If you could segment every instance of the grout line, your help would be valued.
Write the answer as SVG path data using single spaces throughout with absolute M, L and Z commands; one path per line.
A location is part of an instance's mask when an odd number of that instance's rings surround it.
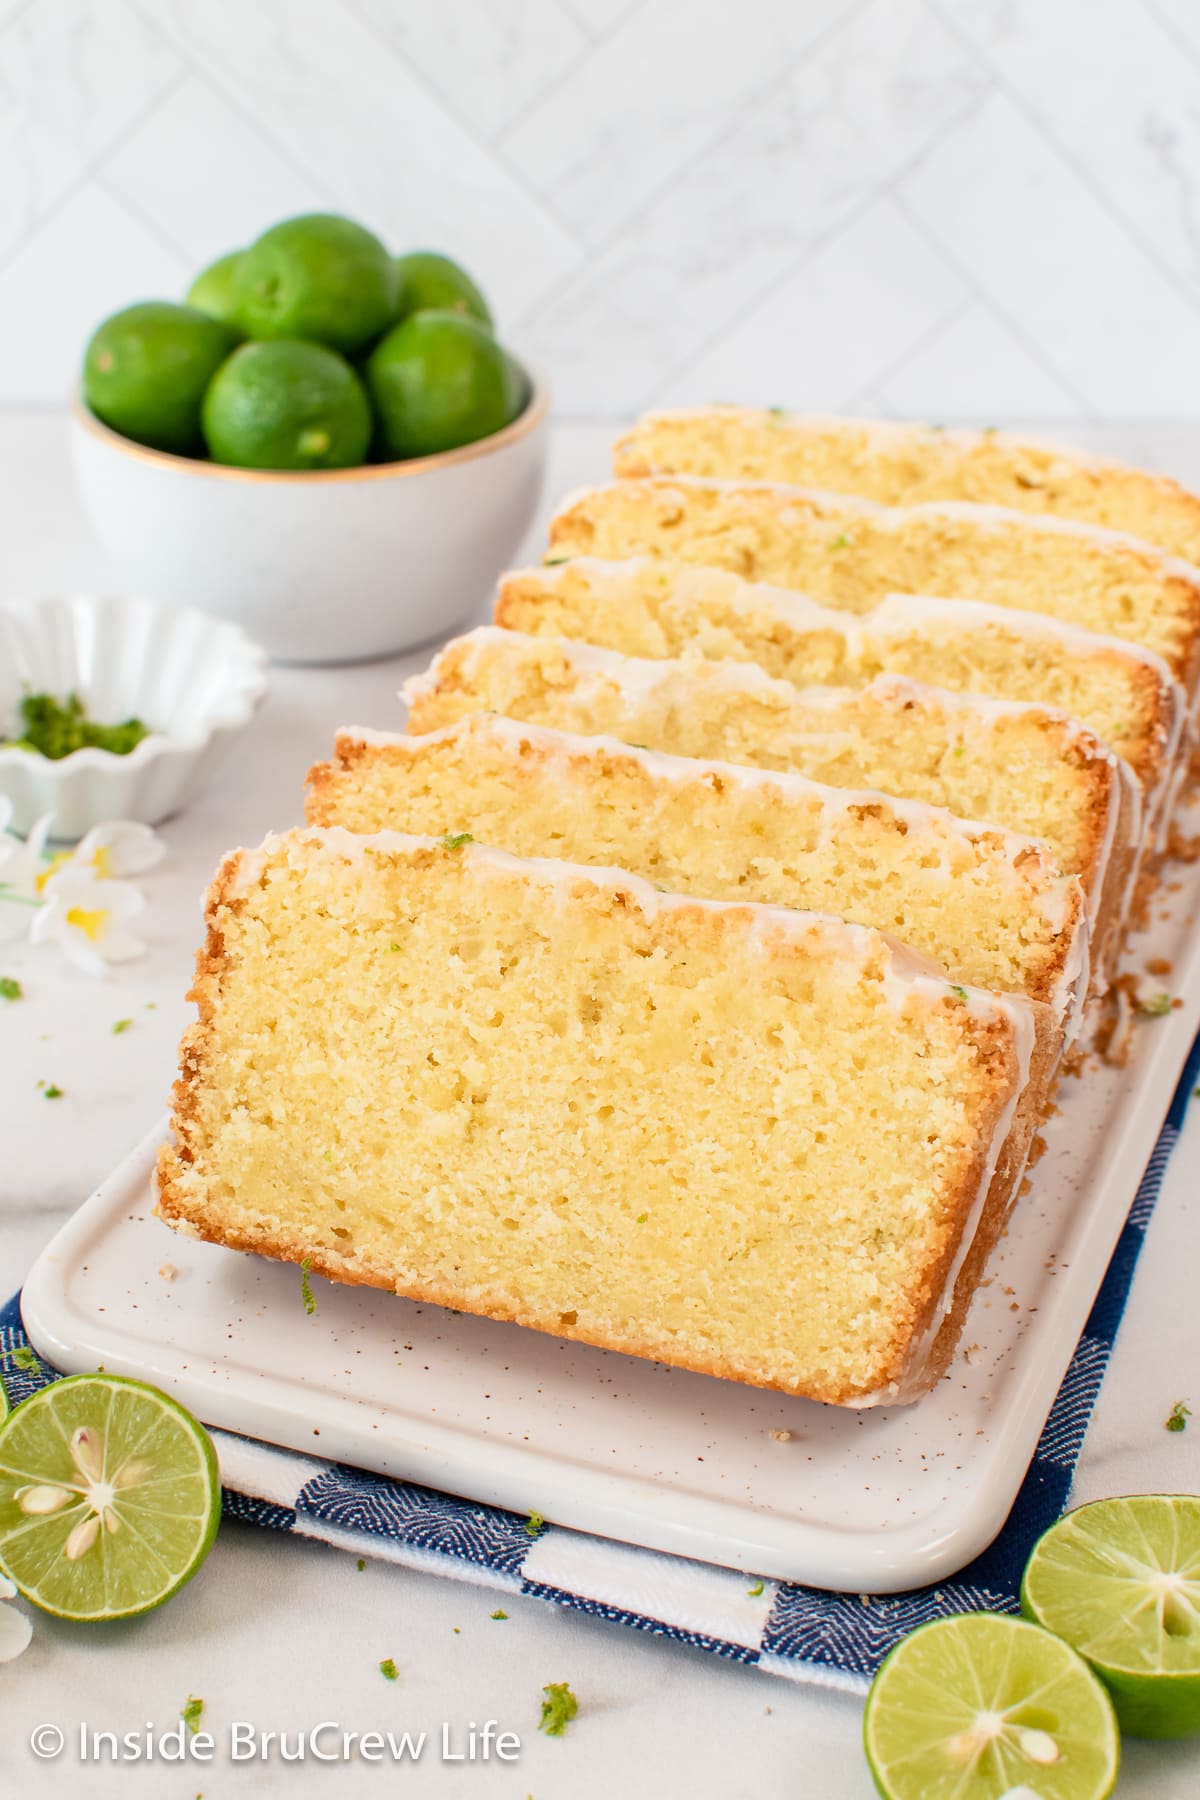
M 594 32 L 582 27 L 588 40 L 564 65 L 557 79 L 559 85 L 569 80 L 593 57 L 597 50 L 617 36 L 644 8 L 646 0 L 631 0 L 631 4 L 627 5 L 608 26 Z M 553 95 L 543 93 L 529 103 L 526 108 L 497 132 L 492 140 L 494 146 L 499 150 L 503 138 L 521 128 Z
M 966 106 L 949 119 L 896 170 L 885 183 L 870 187 L 836 222 L 830 225 L 799 255 L 757 292 L 749 306 L 740 310 L 736 316 L 740 322 L 753 318 L 765 301 L 847 232 L 877 204 L 886 201 L 900 205 L 890 187 L 951 137 L 965 121 Z M 733 321 L 729 315 L 684 358 L 644 391 L 638 403 L 639 410 L 654 405 L 666 386 L 683 376 L 727 334 Z M 940 257 L 977 298 L 982 298 L 973 284 L 935 245 Z M 928 233 L 921 233 L 928 243 Z
M 414 84 L 419 87 L 449 121 L 455 130 L 461 132 L 483 153 L 499 164 L 548 226 L 565 238 L 576 251 L 583 248 L 542 196 L 535 191 L 520 171 L 513 168 L 498 147 L 498 142 L 486 137 L 477 137 L 466 121 L 461 119 L 444 93 L 379 34 L 373 23 L 361 14 L 353 0 L 340 0 L 340 4 L 391 60 L 397 64 Z M 497 140 L 504 135 L 502 131 L 497 134 Z
M 727 118 L 710 137 L 692 151 L 682 166 L 671 173 L 636 206 L 633 211 L 587 247 L 588 263 L 593 264 L 624 235 L 639 225 L 688 175 L 701 161 L 745 124 L 745 116 L 751 107 L 761 108 L 773 100 L 804 65 L 812 60 L 871 4 L 873 0 L 853 0 L 849 10 L 817 36 L 800 55 L 745 104 L 734 117 Z M 567 292 L 577 276 L 578 270 L 552 286 L 515 322 L 514 331 L 525 330 L 542 307 L 553 304 Z
M 1200 68 L 1200 47 L 1179 32 L 1170 16 L 1162 14 L 1154 0 L 1138 0 L 1143 9 L 1172 41 L 1180 52 L 1195 66 Z
M 102 151 L 98 151 L 57 196 L 37 220 L 28 226 L 17 240 L 0 254 L 0 274 L 9 267 L 36 239 L 53 219 L 96 178 L 105 161 L 133 137 L 175 93 L 187 78 L 189 72 L 186 66 L 176 72 L 156 95 L 117 132 Z
M 201 82 L 228 105 L 252 132 L 318 193 L 335 202 L 341 200 L 338 192 L 329 186 L 321 174 L 312 170 L 293 153 L 288 145 L 274 136 L 249 109 L 239 96 L 229 90 L 222 78 L 219 64 L 214 67 L 211 59 L 202 54 L 197 58 L 188 43 L 177 36 L 169 21 L 162 21 L 162 27 L 167 33 L 174 48 L 186 61 L 188 74 Z M 147 17 L 142 0 L 129 0 L 146 23 L 158 28 L 159 20 Z
M 885 368 L 878 370 L 858 388 L 853 391 L 852 406 L 865 397 L 873 390 L 879 390 L 881 394 L 891 380 L 921 351 L 934 343 L 951 327 L 978 303 L 977 298 L 969 289 L 953 306 L 934 323 L 922 329 L 900 354 L 895 357 Z
M 1071 172 L 1105 215 L 1194 314 L 1200 315 L 1200 298 L 1167 262 L 1161 261 L 1152 238 L 1144 238 L 1120 206 L 1112 201 L 1103 185 L 1096 184 L 1086 163 L 1048 127 L 1022 92 L 997 66 L 989 62 L 996 88 L 1032 129 L 1060 163 Z M 925 0 L 943 24 L 978 61 L 985 61 L 983 54 L 943 10 L 941 0 Z
M 998 318 L 1033 359 L 1080 411 L 1081 417 L 1089 421 L 1097 417 L 1087 396 L 1075 386 L 1074 381 L 1050 359 L 1037 337 L 1027 330 L 1022 320 L 978 286 L 973 273 L 931 229 L 913 208 L 905 195 L 894 191 L 890 198 L 909 223 L 960 277 L 976 299 Z
M 194 259 L 185 247 L 171 238 L 143 208 L 139 202 L 130 199 L 101 166 L 92 170 L 91 183 L 105 192 L 115 205 L 135 219 L 164 251 L 181 262 L 185 270 L 194 265 Z

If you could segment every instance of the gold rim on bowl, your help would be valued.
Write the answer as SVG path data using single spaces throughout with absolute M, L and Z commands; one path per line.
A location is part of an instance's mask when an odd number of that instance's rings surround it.
M 509 425 L 490 435 L 454 449 L 404 461 L 332 470 L 280 471 L 240 468 L 154 449 L 130 440 L 103 423 L 88 409 L 79 390 L 72 395 L 71 410 L 76 421 L 90 435 L 134 459 L 161 466 L 226 480 L 292 484 L 405 478 L 470 461 L 507 447 L 528 435 L 545 419 L 550 403 L 550 390 L 537 372 L 522 364 L 532 389 L 528 405 Z

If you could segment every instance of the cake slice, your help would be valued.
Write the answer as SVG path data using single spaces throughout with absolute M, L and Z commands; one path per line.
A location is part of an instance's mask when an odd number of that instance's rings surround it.
M 881 676 L 861 689 L 797 688 L 749 664 L 699 658 L 641 660 L 581 643 L 483 627 L 448 644 L 427 671 L 406 683 L 410 733 L 424 734 L 480 710 L 583 735 L 606 734 L 653 750 L 798 773 L 835 787 L 871 789 L 945 808 L 961 818 L 987 822 L 1046 841 L 1063 872 L 1080 876 L 1087 902 L 1094 970 L 1107 971 L 1119 938 L 1142 827 L 1137 784 L 1127 766 L 1083 725 L 1046 708 L 949 693 L 899 677 Z
M 777 481 L 834 492 L 854 493 L 892 506 L 944 500 L 990 503 L 1026 512 L 1067 517 L 1130 533 L 1193 563 L 1200 563 L 1200 498 L 1168 477 L 1004 431 L 944 429 L 928 425 L 808 416 L 782 410 L 711 406 L 646 414 L 614 447 L 614 471 L 624 477 L 666 474 Z
M 1187 751 L 1187 695 L 1155 652 L 1048 617 L 981 603 L 893 594 L 857 617 L 817 603 L 796 591 L 750 582 L 727 570 L 640 557 L 618 562 L 584 558 L 509 573 L 501 580 L 495 611 L 496 624 L 525 632 L 576 638 L 641 657 L 676 657 L 693 647 L 706 657 L 750 661 L 795 684 L 863 685 L 882 672 L 907 675 L 956 691 L 1044 703 L 1077 717 L 1119 752 L 1142 784 L 1145 824 L 1162 838 Z
M 333 761 L 309 772 L 308 822 L 368 834 L 387 829 L 452 837 L 461 834 L 519 855 L 627 868 L 668 891 L 821 911 L 889 931 L 967 983 L 1015 992 L 1046 1003 L 1060 1021 L 1074 1020 L 1087 990 L 1087 930 L 1079 878 L 1061 875 L 1045 845 L 1031 838 L 957 820 L 946 811 L 868 791 L 828 787 L 801 776 L 645 751 L 610 738 L 579 736 L 479 712 L 427 736 L 390 736 L 357 728 L 338 732 Z
M 864 614 L 893 592 L 977 600 L 1052 616 L 1154 650 L 1194 698 L 1200 671 L 1200 571 L 1138 540 L 1086 524 L 955 502 L 886 509 L 871 501 L 764 483 L 715 481 L 678 476 L 625 481 L 584 491 L 569 499 L 550 525 L 552 558 L 581 555 L 615 559 L 641 554 L 726 568 L 744 577 L 798 590 L 839 609 Z
M 208 936 L 193 991 L 200 1017 L 183 1038 L 172 1143 L 159 1160 L 159 1213 L 179 1230 L 226 1245 L 303 1263 L 323 1274 L 720 1376 L 849 1406 L 913 1399 L 943 1371 L 1025 1158 L 1017 1107 L 1035 1058 L 1034 1004 L 956 985 L 883 934 L 810 913 L 666 895 L 631 875 L 409 837 L 298 830 L 227 857 L 207 898 Z

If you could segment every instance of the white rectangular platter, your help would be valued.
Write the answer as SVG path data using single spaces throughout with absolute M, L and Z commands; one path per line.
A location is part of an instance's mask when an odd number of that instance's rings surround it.
M 159 1383 L 214 1426 L 640 1545 L 821 1587 L 885 1593 L 943 1579 L 986 1547 L 1007 1517 L 1149 1158 L 1200 1020 L 1200 865 L 1172 869 L 1152 927 L 1131 952 L 1130 968 L 1162 956 L 1177 1005 L 1166 1017 L 1139 1022 L 1126 1069 L 1090 1065 L 1085 1080 L 1064 1079 L 1043 1155 L 973 1305 L 955 1364 L 933 1392 L 912 1407 L 846 1412 L 373 1292 L 314 1280 L 316 1313 L 305 1313 L 297 1269 L 176 1236 L 153 1216 L 151 1170 L 163 1123 L 57 1235 L 24 1286 L 23 1313 L 32 1342 L 56 1367 L 73 1372 L 103 1366 Z

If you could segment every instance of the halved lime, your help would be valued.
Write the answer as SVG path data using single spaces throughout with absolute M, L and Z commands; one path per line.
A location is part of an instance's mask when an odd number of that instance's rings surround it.
M 1094 1668 L 1111 1693 L 1122 1730 L 1140 1737 L 1178 1737 L 1200 1730 L 1200 1497 L 1151 1495 L 1101 1500 L 1070 1511 L 1040 1538 L 1027 1565 L 1022 1585 L 1022 1608 L 1025 1615 L 1074 1646 Z
M 151 1610 L 175 1594 L 196 1572 L 210 1550 L 220 1520 L 221 1490 L 215 1451 L 206 1431 L 187 1411 L 158 1390 L 139 1381 L 103 1374 L 86 1374 L 57 1381 L 31 1395 L 0 1423 L 0 1566 L 26 1598 L 45 1611 L 76 1620 L 115 1620 Z
M 1118 1728 L 1108 1694 L 1083 1659 L 1061 1640 L 1024 1621 L 1000 1614 L 974 1613 L 940 1619 L 911 1633 L 892 1651 L 877 1672 L 865 1705 L 864 1744 L 876 1787 L 885 1800 L 1104 1800 L 1115 1784 L 1119 1760 Z

